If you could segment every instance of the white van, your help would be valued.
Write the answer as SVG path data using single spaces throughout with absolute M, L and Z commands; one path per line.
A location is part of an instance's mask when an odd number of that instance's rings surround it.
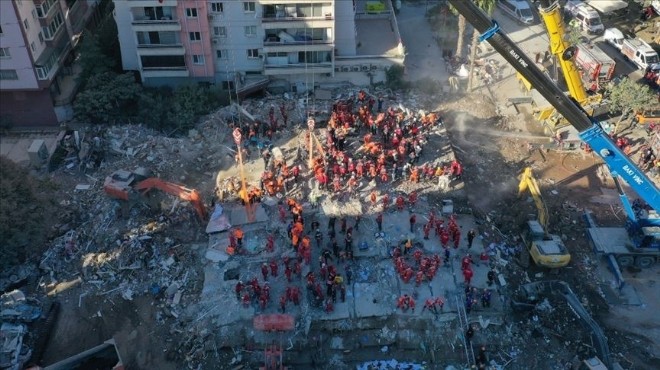
M 571 13 L 573 17 L 571 24 L 590 34 L 599 34 L 604 32 L 604 26 L 599 15 L 597 11 L 590 6 L 586 4 L 580 3 L 572 9 Z
M 534 24 L 534 18 L 533 13 L 527 1 L 525 0 L 499 0 L 496 5 L 504 12 L 518 21 L 524 24 Z

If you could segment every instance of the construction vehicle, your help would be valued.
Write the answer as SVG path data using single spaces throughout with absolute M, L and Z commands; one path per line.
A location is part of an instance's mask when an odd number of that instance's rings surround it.
M 581 73 L 583 84 L 587 91 L 597 93 L 603 89 L 603 85 L 611 80 L 614 74 L 616 64 L 614 60 L 608 56 L 605 52 L 595 45 L 581 43 L 577 45 L 577 50 L 575 58 L 575 62 Z
M 155 177 L 151 177 L 149 171 L 143 168 L 139 168 L 132 172 L 125 170 L 118 170 L 106 177 L 104 184 L 104 190 L 107 195 L 113 198 L 125 202 L 121 205 L 126 213 L 135 202 L 145 200 L 152 190 L 156 189 L 178 197 L 182 200 L 190 202 L 194 208 L 200 220 L 207 220 L 207 212 L 200 195 L 197 191 L 178 184 L 165 181 Z
M 530 193 L 538 212 L 538 220 L 530 220 L 526 222 L 524 231 L 521 236 L 526 246 L 523 250 L 521 257 L 521 262 L 526 268 L 529 264 L 529 256 L 534 261 L 537 266 L 551 268 L 558 268 L 566 266 L 570 261 L 571 257 L 560 236 L 548 233 L 549 215 L 546 206 L 544 202 L 537 182 L 532 173 L 532 169 L 528 167 L 524 171 L 519 184 L 519 190 L 518 195 L 521 196 L 527 189 Z
M 550 50 L 558 62 L 562 72 L 570 96 L 583 107 L 593 112 L 592 106 L 601 102 L 602 96 L 588 94 L 582 82 L 582 78 L 574 60 L 576 48 L 570 45 L 565 37 L 566 33 L 562 19 L 562 13 L 558 2 L 550 3 L 544 0 L 539 8 L 540 15 L 545 25 L 550 41 Z M 521 86 L 531 93 L 535 108 L 534 118 L 543 123 L 547 133 L 554 134 L 560 129 L 569 125 L 546 98 L 535 91 L 535 87 L 518 70 L 517 77 Z M 539 64 L 537 55 L 537 64 Z
M 657 52 L 647 43 L 641 39 L 637 38 L 633 39 L 625 37 L 621 31 L 615 28 L 608 28 L 605 32 L 603 37 L 605 41 L 617 49 L 618 49 L 625 59 L 635 64 L 640 69 L 644 70 L 652 64 L 660 62 Z
M 282 333 L 286 331 L 292 331 L 295 327 L 295 321 L 293 316 L 284 314 L 264 314 L 253 317 L 253 326 L 255 330 L 267 332 L 275 332 L 279 333 L 279 343 L 275 343 L 274 339 L 271 344 L 266 346 L 264 350 L 264 366 L 259 367 L 260 370 L 287 370 L 283 360 L 284 350 L 282 344 Z
M 660 227 L 660 222 L 655 226 L 656 218 L 650 216 L 660 209 L 660 190 L 632 160 L 616 144 L 599 123 L 588 114 L 576 100 L 565 95 L 535 64 L 521 49 L 502 32 L 496 22 L 489 18 L 472 1 L 449 0 L 450 4 L 470 23 L 479 31 L 483 33 L 480 39 L 485 40 L 525 78 L 576 130 L 580 139 L 592 149 L 605 163 L 617 185 L 620 178 L 624 180 L 648 206 L 647 217 L 639 218 L 624 192 L 620 190 L 621 200 L 628 217 L 628 225 L 627 230 L 638 231 L 651 227 Z M 617 262 L 617 253 L 624 252 L 627 257 L 630 249 L 607 248 L 613 241 L 607 238 L 594 238 L 591 232 L 593 245 L 602 241 L 602 245 L 593 247 L 597 252 L 599 248 L 610 251 L 604 253 L 619 281 L 623 281 Z M 640 264 L 657 260 L 660 255 L 660 248 L 647 248 L 631 241 L 627 246 L 639 251 L 635 259 Z M 547 10 L 550 6 L 549 0 L 541 0 L 541 7 Z M 634 236 L 627 239 L 648 241 Z M 564 58 L 568 59 L 572 57 L 571 53 L 565 53 Z M 597 232 L 599 228 L 592 228 Z M 653 229 L 646 229 L 649 233 Z

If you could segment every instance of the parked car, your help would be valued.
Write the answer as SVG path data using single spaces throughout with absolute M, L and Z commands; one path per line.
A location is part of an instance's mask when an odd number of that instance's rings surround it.
M 534 16 L 529 4 L 526 0 L 498 0 L 497 5 L 502 11 L 516 20 L 521 23 L 530 25 L 534 23 Z

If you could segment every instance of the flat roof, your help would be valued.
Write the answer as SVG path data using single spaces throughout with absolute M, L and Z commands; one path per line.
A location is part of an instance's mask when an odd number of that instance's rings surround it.
M 356 37 L 357 51 L 357 55 L 398 56 L 398 41 L 393 30 L 389 19 L 356 19 L 357 36 Z

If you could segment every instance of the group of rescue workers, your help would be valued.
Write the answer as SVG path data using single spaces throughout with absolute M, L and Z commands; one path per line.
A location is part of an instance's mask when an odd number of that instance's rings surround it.
M 443 121 L 437 113 L 415 115 L 403 109 L 383 108 L 384 97 L 378 97 L 376 110 L 376 99 L 361 90 L 356 98 L 334 103 L 326 131 L 325 146 L 319 140 L 311 171 L 320 189 L 335 194 L 354 195 L 364 179 L 385 185 L 403 178 L 411 182 L 438 181 L 439 188 L 447 188 L 453 179 L 460 179 L 463 173 L 462 165 L 456 160 L 447 165 L 435 163 L 419 163 L 430 129 Z M 318 220 L 306 225 L 302 205 L 292 198 L 287 198 L 278 205 L 279 220 L 287 225 L 287 235 L 293 255 L 264 262 L 261 267 L 262 284 L 256 276 L 245 283 L 241 280 L 235 286 L 236 297 L 245 307 L 257 304 L 263 311 L 270 302 L 270 279 L 277 278 L 281 266 L 288 285 L 279 300 L 279 311 L 285 313 L 289 302 L 299 306 L 302 292 L 295 282 L 302 280 L 304 264 L 310 267 L 305 277 L 306 287 L 314 305 L 332 313 L 338 295 L 343 303 L 346 298 L 346 285 L 352 282 L 353 233 L 359 231 L 360 215 L 351 217 L 351 226 L 347 217 L 329 217 L 326 244 Z M 448 265 L 452 247 L 457 251 L 461 237 L 461 230 L 453 216 L 444 219 L 431 212 L 423 228 L 424 239 L 429 239 L 433 230 L 443 247 L 444 259 L 438 254 L 428 256 L 409 239 L 391 251 L 397 273 L 406 285 L 414 277 L 416 286 L 432 281 L 442 264 Z M 262 157 L 265 167 L 259 187 L 253 189 L 255 202 L 265 193 L 270 195 L 287 194 L 290 182 L 298 184 L 301 177 L 300 155 L 290 167 L 285 159 L 274 155 L 270 145 L 263 145 Z M 415 191 L 391 199 L 387 191 L 380 195 L 378 190 L 373 190 L 367 200 L 375 208 L 382 204 L 376 217 L 377 231 L 382 232 L 383 216 L 393 205 L 398 212 L 415 209 L 418 195 Z M 268 122 L 255 122 L 248 127 L 249 142 L 258 142 L 259 136 L 271 139 L 281 126 L 275 114 L 275 106 L 271 106 Z M 473 274 L 471 256 L 463 258 L 462 267 L 469 304 L 468 311 L 477 297 L 470 285 Z M 230 249 L 244 254 L 243 242 L 244 232 L 237 226 L 229 234 Z M 446 300 L 442 297 L 431 297 L 425 301 L 422 311 L 428 310 L 435 314 L 442 312 Z M 396 306 L 404 311 L 415 311 L 415 302 L 412 296 L 404 295 L 397 300 Z M 358 150 L 348 151 L 347 137 L 362 134 L 361 145 Z M 265 250 L 271 254 L 275 251 L 275 237 L 272 233 L 267 239 Z M 313 239 L 319 256 L 318 270 L 312 269 Z M 287 106 L 281 105 L 279 109 L 283 125 L 288 125 Z M 487 288 L 480 298 L 485 308 L 490 304 L 490 292 Z M 415 231 L 417 216 L 411 210 L 409 220 L 411 234 Z M 469 250 L 477 232 L 471 229 L 467 235 Z M 342 248 L 337 240 L 336 223 L 344 239 Z M 308 131 L 304 142 L 310 142 L 312 131 Z M 480 259 L 487 263 L 488 256 L 483 252 Z M 339 266 L 343 266 L 344 274 L 339 272 Z M 489 272 L 489 285 L 493 282 Z

